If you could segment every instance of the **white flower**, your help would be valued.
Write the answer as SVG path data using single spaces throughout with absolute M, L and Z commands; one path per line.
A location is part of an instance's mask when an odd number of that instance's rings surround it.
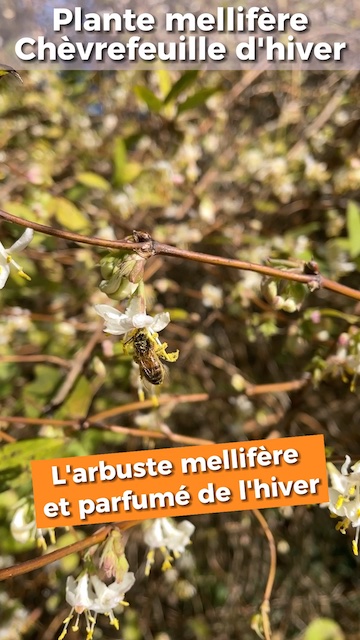
M 205 307 L 217 308 L 221 308 L 223 303 L 223 294 L 221 288 L 214 286 L 210 284 L 203 284 L 201 291 L 203 298 L 203 303 Z
M 30 277 L 24 273 L 20 265 L 12 258 L 12 254 L 20 252 L 29 245 L 33 237 L 33 229 L 27 228 L 20 238 L 7 250 L 4 247 L 0 241 L 0 289 L 4 288 L 10 273 L 10 265 L 13 265 L 17 270 L 19 275 L 30 281 Z
M 10 524 L 10 530 L 13 537 L 15 541 L 24 544 L 35 538 L 36 528 L 35 520 L 33 519 L 29 520 L 29 508 L 27 503 L 16 510 Z
M 89 574 L 86 572 L 79 577 L 77 581 L 71 576 L 67 577 L 66 590 L 66 600 L 78 614 L 84 613 L 85 609 L 90 609 L 93 603 L 91 596 L 90 598 L 89 583 Z
M 347 455 L 340 471 L 330 462 L 327 466 L 332 487 L 329 490 L 329 502 L 327 505 L 330 511 L 337 516 L 342 518 L 342 521 L 338 523 L 337 528 L 344 534 L 350 523 L 355 530 L 355 537 L 353 541 L 353 553 L 358 556 L 358 544 L 360 533 L 360 460 L 351 466 L 351 458 Z
M 191 543 L 190 538 L 196 527 L 191 522 L 186 520 L 181 522 L 177 525 L 171 520 L 167 518 L 159 518 L 150 523 L 144 535 L 144 541 L 150 548 L 147 557 L 145 572 L 147 576 L 150 572 L 151 567 L 154 561 L 154 550 L 158 548 L 162 551 L 164 557 L 164 561 L 162 566 L 162 570 L 170 569 L 173 558 L 172 559 L 171 552 L 174 558 L 178 558 L 185 550 L 186 546 Z
M 89 583 L 89 575 L 86 571 L 76 580 L 71 576 L 67 577 L 66 590 L 66 600 L 70 605 L 72 607 L 69 615 L 64 621 L 64 628 L 58 639 L 61 640 L 65 637 L 69 624 L 73 617 L 75 611 L 76 615 L 75 622 L 71 629 L 76 632 L 79 628 L 79 619 L 81 614 L 84 613 L 87 631 L 90 627 L 94 620 L 90 612 L 93 602 L 94 595 L 91 590 Z M 88 634 L 89 640 L 93 637 Z
M 66 590 L 66 600 L 72 608 L 69 615 L 64 621 L 64 629 L 57 640 L 63 640 L 67 632 L 69 624 L 76 612 L 75 624 L 72 627 L 73 632 L 79 630 L 79 619 L 81 614 L 84 613 L 86 624 L 86 640 L 92 640 L 98 613 L 105 614 L 109 616 L 111 624 L 118 630 L 120 625 L 112 610 L 120 604 L 126 605 L 127 604 L 124 600 L 125 593 L 131 588 L 135 581 L 134 573 L 128 572 L 125 574 L 122 581 L 118 583 L 114 582 L 108 586 L 104 583 L 95 575 L 91 575 L 86 571 L 76 580 L 71 576 L 67 577 Z
M 37 546 L 45 550 L 48 548 L 46 542 L 43 531 L 44 530 L 36 528 L 36 525 L 32 508 L 29 504 L 24 504 L 17 508 L 10 524 L 10 530 L 14 540 L 22 544 L 24 544 L 32 540 L 37 540 Z M 49 534 L 51 543 L 55 544 L 56 540 L 55 535 L 55 530 L 51 528 L 52 529 L 45 529 L 44 532 Z
M 127 572 L 120 583 L 115 581 L 108 586 L 95 575 L 91 576 L 90 580 L 95 593 L 91 608 L 95 615 L 90 628 L 90 632 L 94 630 L 97 614 L 100 613 L 108 615 L 110 619 L 110 622 L 118 631 L 119 627 L 119 623 L 113 612 L 113 608 L 117 607 L 119 604 L 128 605 L 124 600 L 125 594 L 133 585 L 135 581 L 135 575 L 131 572 Z
M 158 332 L 165 328 L 170 323 L 170 316 L 168 312 L 164 312 L 157 314 L 153 317 L 146 314 L 142 296 L 136 296 L 130 300 L 130 303 L 123 314 L 109 305 L 95 305 L 95 310 L 105 321 L 105 326 L 104 331 L 114 335 L 120 335 L 125 334 L 135 329 L 147 329 L 152 333 Z

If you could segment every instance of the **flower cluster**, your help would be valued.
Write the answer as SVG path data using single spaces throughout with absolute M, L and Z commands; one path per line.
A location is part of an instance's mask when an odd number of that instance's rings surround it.
M 118 630 L 119 622 L 115 615 L 113 610 L 120 605 L 126 606 L 124 599 L 126 593 L 133 585 L 135 581 L 134 574 L 128 570 L 129 566 L 125 553 L 123 542 L 120 532 L 115 529 L 109 535 L 102 548 L 99 565 L 105 572 L 108 580 L 115 576 L 115 580 L 108 585 L 97 576 L 95 566 L 82 572 L 76 581 L 72 576 L 67 577 L 66 590 L 66 600 L 71 607 L 71 611 L 64 621 L 64 627 L 58 639 L 63 640 L 74 617 L 76 617 L 71 629 L 75 632 L 79 629 L 80 616 L 84 614 L 87 635 L 85 640 L 92 640 L 94 632 L 98 614 L 104 614 L 108 616 L 112 625 Z M 155 549 L 159 548 L 164 555 L 163 570 L 169 569 L 172 565 L 173 559 L 178 558 L 190 542 L 190 538 L 195 528 L 189 521 L 184 521 L 177 525 L 168 518 L 161 518 L 153 521 L 147 527 L 144 538 L 146 543 L 150 548 L 148 553 L 145 574 L 149 575 L 151 567 L 154 562 Z
M 166 570 L 170 568 L 174 559 L 178 558 L 184 551 L 186 546 L 190 544 L 190 538 L 196 528 L 190 521 L 184 520 L 177 525 L 171 520 L 167 518 L 158 518 L 150 523 L 145 530 L 144 539 L 150 549 L 147 555 L 147 561 L 145 570 L 145 574 L 149 575 L 153 563 L 155 558 L 155 549 L 159 549 L 162 552 L 164 559 L 162 566 L 162 570 Z
M 358 546 L 360 531 L 360 460 L 351 466 L 351 457 L 347 455 L 340 471 L 331 463 L 328 463 L 328 471 L 332 487 L 329 490 L 329 500 L 328 507 L 332 514 L 333 514 L 343 519 L 337 524 L 337 528 L 341 533 L 345 533 L 350 524 L 355 530 L 355 537 L 352 544 L 354 555 L 358 556 Z
M 69 615 L 64 621 L 64 629 L 57 640 L 63 640 L 67 632 L 69 625 L 75 614 L 76 616 L 75 622 L 72 627 L 73 632 L 79 630 L 79 618 L 83 613 L 86 621 L 86 629 L 87 633 L 86 640 L 92 640 L 98 614 L 104 614 L 109 616 L 110 622 L 118 631 L 119 623 L 112 610 L 120 604 L 127 606 L 127 603 L 124 601 L 125 593 L 134 585 L 135 579 L 133 572 L 127 572 L 120 583 L 115 581 L 108 586 L 95 575 L 91 575 L 86 571 L 76 580 L 71 576 L 67 577 L 66 592 L 66 599 L 72 608 Z

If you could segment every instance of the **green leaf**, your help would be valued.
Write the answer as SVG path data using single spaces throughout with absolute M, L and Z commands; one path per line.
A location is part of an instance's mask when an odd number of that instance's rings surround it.
M 56 414 L 56 418 L 77 419 L 81 419 L 86 415 L 93 399 L 93 394 L 90 382 L 83 376 L 80 377 L 72 391 L 57 413 Z
M 121 185 L 123 182 L 123 177 L 127 160 L 127 151 L 126 146 L 124 141 L 121 137 L 117 137 L 114 144 L 113 159 L 114 166 L 113 179 L 115 186 Z
M 46 459 L 58 456 L 60 451 L 64 444 L 63 438 L 40 438 L 19 441 L 3 445 L 1 449 L 0 466 L 0 472 L 2 472 L 19 467 L 23 468 L 32 460 Z M 51 423 L 51 419 L 49 419 L 49 424 Z
M 148 106 L 149 110 L 155 113 L 160 112 L 163 106 L 163 102 L 150 90 L 146 87 L 141 85 L 134 86 L 134 91 L 138 98 L 144 102 Z
M 48 439 L 46 438 L 38 438 L 34 439 L 21 441 L 4 445 L 1 449 L 0 466 L 0 491 L 2 492 L 10 488 L 20 488 L 25 485 L 28 479 L 30 480 L 29 471 L 29 464 L 31 460 L 46 459 L 59 457 L 63 449 L 64 443 L 63 439 L 57 438 Z
M 360 253 L 360 210 L 358 204 L 353 201 L 349 201 L 347 208 L 346 214 L 347 226 L 347 230 L 349 241 L 349 251 L 351 258 L 356 258 Z
M 51 211 L 60 225 L 74 232 L 85 232 L 90 230 L 90 226 L 88 218 L 70 201 L 63 197 L 53 197 L 50 203 L 50 207 Z
M 162 97 L 165 97 L 169 92 L 171 88 L 173 81 L 172 77 L 170 73 L 170 72 L 165 69 L 159 69 L 156 73 L 157 83 L 159 87 L 160 91 Z
M 5 201 L 1 203 L 1 208 L 11 214 L 19 217 L 23 219 L 35 222 L 39 222 L 39 216 L 38 211 L 34 210 L 29 206 L 21 202 L 11 201 Z M 33 239 L 32 246 L 33 246 L 34 241 Z M 37 204 L 39 203 L 37 200 Z
M 319 618 L 310 623 L 310 624 L 306 629 L 302 639 L 306 640 L 345 640 L 345 636 L 339 625 L 334 621 L 328 618 Z
M 191 109 L 195 108 L 203 104 L 213 95 L 220 90 L 217 86 L 213 88 L 206 88 L 202 89 L 196 93 L 189 97 L 182 103 L 178 106 L 178 112 L 179 114 Z
M 35 379 L 23 386 L 22 393 L 22 398 L 24 403 L 26 416 L 35 417 L 39 416 L 44 406 L 54 392 L 61 379 L 62 375 L 61 371 L 53 367 L 47 365 L 39 364 L 34 367 Z
M 111 187 L 109 182 L 101 176 L 93 172 L 81 172 L 76 175 L 76 180 L 83 185 L 87 187 L 104 191 L 108 191 Z
M 122 138 L 119 137 L 115 139 L 113 158 L 114 163 L 113 182 L 116 187 L 133 182 L 142 171 L 142 166 L 136 162 L 128 162 L 127 157 L 127 151 L 125 143 Z
M 193 84 L 198 74 L 198 70 L 192 70 L 184 73 L 179 79 L 172 87 L 169 92 L 166 96 L 164 100 L 164 104 L 167 104 L 172 101 L 175 101 L 177 97 Z

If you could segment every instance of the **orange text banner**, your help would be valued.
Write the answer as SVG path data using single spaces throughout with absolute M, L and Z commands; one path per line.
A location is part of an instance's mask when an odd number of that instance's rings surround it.
M 31 462 L 37 527 L 41 528 L 147 519 L 152 518 L 277 507 L 288 505 L 314 504 L 328 501 L 328 491 L 324 442 L 322 434 L 269 440 L 150 450 Z

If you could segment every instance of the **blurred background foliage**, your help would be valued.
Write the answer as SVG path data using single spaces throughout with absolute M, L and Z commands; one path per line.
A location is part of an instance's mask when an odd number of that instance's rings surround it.
M 11 77 L 0 81 L 0 154 L 1 208 L 26 219 L 88 235 L 121 239 L 136 229 L 148 230 L 155 239 L 181 247 L 262 263 L 269 257 L 317 261 L 322 274 L 358 289 L 360 257 L 359 161 L 360 89 L 356 73 L 246 72 L 45 72 L 40 69 L 22 73 L 24 86 Z M 157 429 L 165 424 L 176 434 L 212 439 L 217 442 L 322 433 L 334 461 L 342 461 L 345 453 L 359 459 L 359 392 L 356 386 L 359 338 L 358 306 L 353 300 L 321 290 L 309 295 L 301 309 L 292 314 L 274 310 L 261 295 L 259 275 L 158 256 L 148 262 L 146 273 L 148 312 L 170 311 L 172 321 L 163 333 L 170 350 L 180 349 L 180 360 L 171 366 L 166 393 L 209 393 L 207 402 L 172 404 L 156 410 L 126 414 L 115 421 L 123 426 Z M 0 420 L 3 433 L 20 441 L 34 440 L 38 457 L 86 454 L 172 446 L 168 439 L 153 441 L 92 429 L 75 431 L 54 427 L 50 418 L 75 419 L 136 400 L 136 380 L 119 341 L 103 334 L 93 304 L 110 302 L 98 288 L 101 278 L 98 264 L 106 252 L 38 234 L 19 261 L 32 280 L 30 284 L 13 274 L 0 298 L 0 416 L 20 416 L 14 425 Z M 143 574 L 145 550 L 140 530 L 131 531 L 126 554 L 138 580 L 127 596 L 131 606 L 122 616 L 121 637 L 125 640 L 226 640 L 255 638 L 249 623 L 262 601 L 269 565 L 269 552 L 262 530 L 249 512 L 193 517 L 197 529 L 191 550 L 165 575 L 155 568 L 148 581 Z M 323 639 L 360 638 L 358 562 L 351 552 L 351 537 L 338 534 L 326 508 L 300 508 L 263 511 L 278 544 L 278 568 L 272 602 L 274 640 L 289 638 Z M 0 639 L 55 639 L 68 610 L 64 597 L 66 575 L 77 570 L 78 558 L 71 557 L 46 568 L 5 582 L 0 598 Z M 24 447 L 12 467 L 0 468 L 0 562 L 2 567 L 34 556 L 34 546 L 15 543 L 8 530 L 17 499 L 30 495 L 31 485 Z M 39 417 L 52 402 L 76 358 L 93 339 L 91 352 L 69 394 L 50 414 L 47 426 L 22 424 L 21 416 Z M 245 396 L 243 386 L 298 380 L 308 371 L 312 383 L 296 392 Z M 7 248 L 24 230 L 1 222 L 1 240 Z M 96 638 L 120 638 L 103 616 L 97 627 Z M 85 527 L 57 536 L 61 546 L 87 534 Z M 352 360 L 344 364 L 339 349 L 351 345 Z

